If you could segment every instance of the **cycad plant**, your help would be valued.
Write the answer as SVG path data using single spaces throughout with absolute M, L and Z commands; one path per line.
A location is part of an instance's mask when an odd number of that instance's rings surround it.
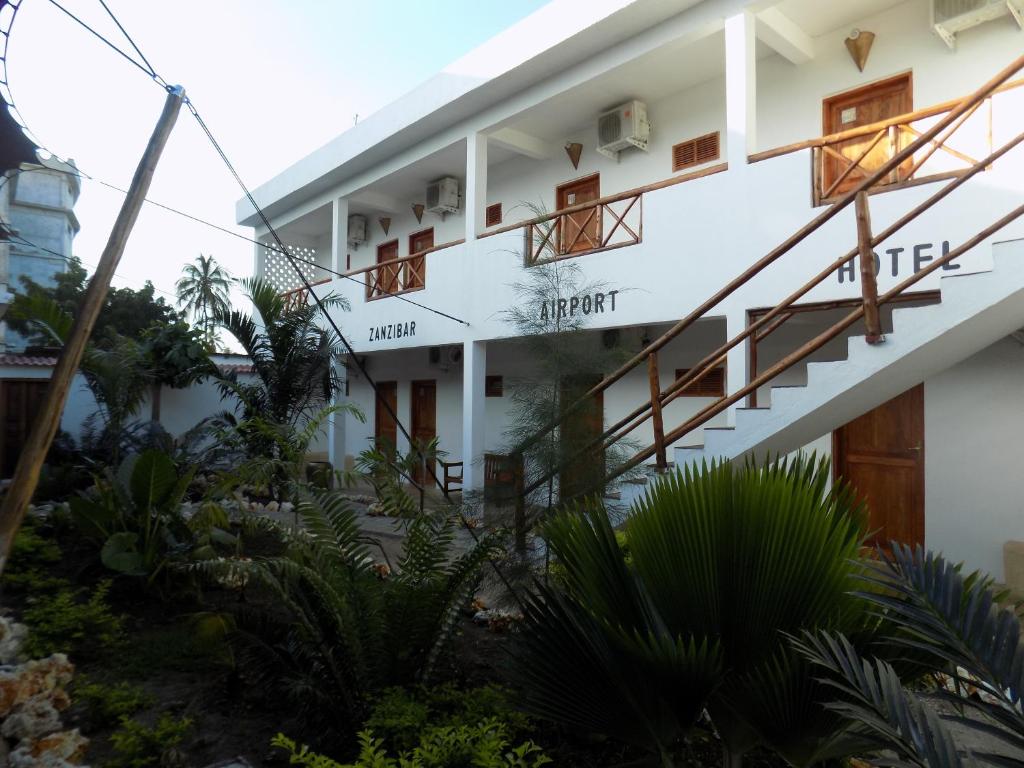
M 453 524 L 442 516 L 424 515 L 404 522 L 404 553 L 388 576 L 374 564 L 371 554 L 373 543 L 359 529 L 355 515 L 343 496 L 331 491 L 313 493 L 308 487 L 298 497 L 297 510 L 302 526 L 285 526 L 264 517 L 250 519 L 246 524 L 279 537 L 285 548 L 281 555 L 250 560 L 200 564 L 196 568 L 216 578 L 244 575 L 243 581 L 268 588 L 274 598 L 272 609 L 239 617 L 237 638 L 241 643 L 241 658 L 269 689 L 279 692 L 330 739 L 348 735 L 367 715 L 371 695 L 387 687 L 430 681 L 447 648 L 461 608 L 471 595 L 481 567 L 494 545 L 487 539 L 461 553 L 455 548 Z
M 864 533 L 860 511 L 847 487 L 831 484 L 828 462 L 802 458 L 763 466 L 720 464 L 675 473 L 658 482 L 631 510 L 624 525 L 630 553 L 627 563 L 605 511 L 595 507 L 555 518 L 543 528 L 562 575 L 529 598 L 519 655 L 525 705 L 534 713 L 585 730 L 608 734 L 649 750 L 662 766 L 673 766 L 672 745 L 706 711 L 722 739 L 727 765 L 738 765 L 744 753 L 758 744 L 774 750 L 794 766 L 805 766 L 854 749 L 845 718 L 819 705 L 825 692 L 805 658 L 793 650 L 788 636 L 806 629 L 840 629 L 860 643 L 868 643 L 876 624 L 863 602 L 851 595 Z
M 219 266 L 212 255 L 208 256 L 200 254 L 194 261 L 183 268 L 183 276 L 176 282 L 177 304 L 191 314 L 195 322 L 202 332 L 208 352 L 213 352 L 217 343 L 216 332 L 217 325 L 216 317 L 228 313 L 230 307 L 229 292 L 233 280 L 225 269 Z
M 877 564 L 865 577 L 868 588 L 859 595 L 900 632 L 885 638 L 890 653 L 914 654 L 935 670 L 945 672 L 953 682 L 952 690 L 940 689 L 938 693 L 957 713 L 945 719 L 905 687 L 899 671 L 883 658 L 864 653 L 844 636 L 826 632 L 805 634 L 797 646 L 818 668 L 819 675 L 830 687 L 829 708 L 859 722 L 878 748 L 895 752 L 902 764 L 933 768 L 957 768 L 980 761 L 994 765 L 1021 766 L 1024 749 L 1024 715 L 1021 708 L 1024 691 L 1024 649 L 1019 618 L 989 577 L 978 571 L 965 576 L 959 567 L 938 554 L 894 542 L 888 550 L 879 550 Z M 987 735 L 989 749 L 971 753 L 959 748 L 947 720 Z

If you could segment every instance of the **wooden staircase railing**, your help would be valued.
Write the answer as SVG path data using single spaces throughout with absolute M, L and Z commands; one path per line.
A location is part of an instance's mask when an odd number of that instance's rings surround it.
M 575 461 L 594 452 L 594 448 L 612 446 L 649 418 L 654 420 L 655 442 L 606 474 L 605 483 L 655 456 L 659 465 L 664 462 L 665 448 L 743 399 L 838 336 L 857 321 L 867 317 L 867 334 L 877 342 L 881 336 L 877 308 L 896 299 L 925 277 L 970 250 L 991 235 L 1024 214 L 1023 204 L 880 296 L 873 280 L 862 282 L 862 301 L 854 310 L 735 391 L 721 396 L 672 430 L 665 432 L 661 414 L 662 409 L 727 359 L 728 352 L 779 318 L 796 302 L 850 260 L 860 257 L 862 274 L 866 271 L 874 278 L 873 249 L 1022 142 L 1024 131 L 953 177 L 951 181 L 878 234 L 871 234 L 867 192 L 923 149 L 945 141 L 983 101 L 1002 88 L 1024 65 L 1022 55 L 969 96 L 953 104 L 939 105 L 937 121 L 864 177 L 813 219 L 707 299 L 648 346 L 564 409 L 559 419 L 547 425 L 519 449 L 525 451 L 590 400 L 643 363 L 656 372 L 658 351 L 734 293 L 852 203 L 857 207 L 857 246 L 823 268 L 811 279 L 703 359 L 662 392 L 652 374 L 651 398 L 552 470 L 544 473 L 523 489 L 524 498 Z M 777 150 L 772 156 L 812 145 Z M 878 125 L 855 130 L 879 129 Z

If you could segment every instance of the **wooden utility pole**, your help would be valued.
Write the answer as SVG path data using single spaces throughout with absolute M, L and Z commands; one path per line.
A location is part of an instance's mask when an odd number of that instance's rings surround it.
M 184 98 L 184 88 L 177 86 L 169 89 L 163 110 L 133 178 L 95 272 L 88 286 L 66 342 L 57 360 L 42 406 L 19 458 L 13 479 L 0 507 L 0 574 L 6 564 L 14 540 L 36 488 L 41 468 L 59 426 L 69 390 L 82 358 L 99 313 L 104 304 L 109 287 L 151 182 L 155 169 L 181 108 Z

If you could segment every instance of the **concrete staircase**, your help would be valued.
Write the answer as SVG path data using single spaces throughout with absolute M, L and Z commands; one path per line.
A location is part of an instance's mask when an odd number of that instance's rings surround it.
M 880 345 L 868 345 L 862 335 L 850 337 L 845 360 L 808 363 L 806 385 L 771 387 L 769 408 L 736 408 L 734 428 L 704 428 L 704 445 L 674 448 L 677 467 L 715 458 L 733 459 L 751 455 L 758 458 L 792 452 L 937 373 L 961 361 L 1024 326 L 1024 239 L 994 244 L 992 271 L 941 277 L 941 302 L 932 305 L 894 308 L 892 315 L 892 330 Z

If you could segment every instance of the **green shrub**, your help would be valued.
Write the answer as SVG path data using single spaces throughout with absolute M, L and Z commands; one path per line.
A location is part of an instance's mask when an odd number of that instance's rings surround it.
M 192 721 L 187 718 L 176 719 L 167 712 L 161 714 L 154 726 L 148 727 L 126 716 L 120 718 L 121 725 L 109 738 L 115 753 L 106 763 L 104 768 L 147 768 L 161 763 L 164 757 L 180 743 L 192 726 Z
M 377 698 L 370 714 L 363 726 L 365 730 L 372 731 L 388 749 L 400 752 L 412 749 L 420 742 L 423 731 L 429 728 L 461 726 L 472 726 L 484 721 L 494 719 L 503 723 L 511 739 L 526 732 L 531 724 L 529 717 L 511 707 L 508 692 L 495 684 L 465 690 L 451 683 L 440 686 L 418 688 L 411 692 L 401 688 L 388 689 Z
M 308 768 L 463 768 L 537 768 L 552 762 L 535 743 L 527 741 L 515 747 L 510 747 L 506 726 L 492 718 L 471 726 L 467 725 L 432 728 L 425 731 L 419 744 L 413 749 L 396 757 L 389 757 L 381 740 L 375 738 L 371 730 L 359 733 L 360 753 L 355 763 L 341 764 L 325 756 L 312 752 L 304 745 L 300 747 L 292 740 L 279 733 L 272 741 L 272 745 L 289 751 L 289 763 L 302 765 Z
M 65 580 L 51 575 L 52 566 L 62 559 L 62 552 L 57 542 L 41 533 L 36 518 L 30 515 L 25 520 L 14 540 L 9 561 L 3 572 L 3 586 L 34 595 L 44 592 L 51 592 L 70 584 Z
M 119 645 L 123 636 L 123 618 L 112 613 L 107 597 L 112 582 L 108 580 L 98 584 L 86 600 L 80 599 L 88 590 L 63 588 L 52 594 L 44 594 L 30 597 L 22 618 L 30 630 L 23 649 L 30 658 L 41 658 L 57 652 L 65 653 L 77 662 L 97 657 Z
M 142 709 L 152 706 L 156 699 L 138 686 L 123 681 L 113 685 L 91 682 L 80 676 L 74 682 L 72 693 L 72 701 L 81 707 L 89 730 L 95 730 L 111 726 L 119 722 L 122 717 L 129 717 Z

